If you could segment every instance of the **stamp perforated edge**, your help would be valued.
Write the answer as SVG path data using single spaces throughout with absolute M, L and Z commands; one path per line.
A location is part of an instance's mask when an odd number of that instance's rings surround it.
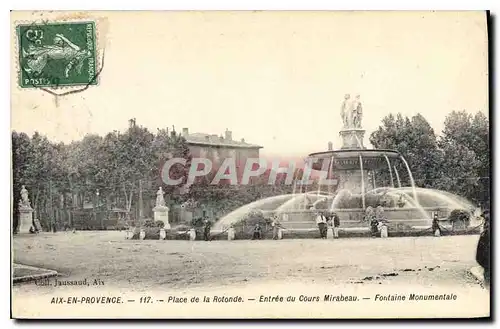
M 15 70 L 16 80 L 15 78 L 16 89 L 24 91 L 28 90 L 47 89 L 54 92 L 61 91 L 65 92 L 74 91 L 87 87 L 98 87 L 100 84 L 101 75 L 97 73 L 101 72 L 105 46 L 106 42 L 106 31 L 103 32 L 102 26 L 106 23 L 107 25 L 107 18 L 100 16 L 94 16 L 90 14 L 86 14 L 78 17 L 70 18 L 65 17 L 41 18 L 30 20 L 16 20 L 11 22 L 11 39 L 14 44 L 11 56 L 11 62 L 13 65 Z M 20 83 L 21 75 L 21 70 L 19 58 L 20 52 L 20 46 L 18 34 L 18 26 L 25 25 L 39 24 L 37 25 L 50 24 L 79 23 L 85 22 L 93 22 L 95 38 L 94 44 L 96 53 L 96 58 L 95 71 L 97 76 L 94 84 L 63 85 L 56 87 L 51 86 L 29 87 L 22 87 Z

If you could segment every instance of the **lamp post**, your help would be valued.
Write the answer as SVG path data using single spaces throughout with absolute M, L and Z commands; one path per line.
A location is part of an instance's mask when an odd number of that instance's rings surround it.
M 96 204 L 94 208 L 95 209 L 96 219 L 97 219 L 98 210 L 99 204 L 99 189 L 96 189 Z M 101 219 L 101 230 L 103 229 L 103 225 L 102 216 Z

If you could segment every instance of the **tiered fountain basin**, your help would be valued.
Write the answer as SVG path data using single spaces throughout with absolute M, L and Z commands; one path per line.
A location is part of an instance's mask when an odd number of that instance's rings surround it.
M 383 211 L 382 218 L 387 222 L 388 230 L 393 236 L 402 235 L 422 234 L 425 230 L 431 235 L 432 218 L 437 214 L 441 226 L 450 230 L 452 226 L 449 220 L 450 213 L 455 210 L 470 212 L 474 207 L 469 201 L 445 191 L 416 187 L 409 165 L 402 155 L 397 151 L 381 149 L 366 149 L 361 146 L 357 148 L 326 151 L 309 154 L 308 164 L 312 170 L 322 171 L 330 179 L 337 178 L 338 185 L 333 187 L 320 182 L 315 191 L 307 191 L 310 185 L 302 185 L 300 181 L 295 182 L 294 191 L 300 192 L 284 195 L 280 195 L 258 200 L 239 208 L 225 216 L 215 223 L 213 230 L 215 234 L 222 234 L 231 226 L 241 231 L 241 236 L 245 236 L 257 220 L 267 227 L 271 218 L 278 218 L 284 231 L 284 236 L 296 236 L 305 237 L 318 235 L 318 229 L 315 219 L 319 212 L 336 213 L 340 220 L 340 233 L 346 235 L 370 234 L 370 213 L 378 208 L 377 212 Z M 480 224 L 479 220 L 471 220 L 460 227 L 460 232 L 467 233 Z M 375 177 L 379 177 L 379 183 L 384 187 L 377 187 Z M 398 167 L 405 173 L 398 173 Z M 383 176 L 378 176 L 384 171 Z
M 312 165 L 312 169 L 317 170 L 327 170 L 331 161 L 333 160 L 332 171 L 344 170 L 360 170 L 360 157 L 361 155 L 363 170 L 375 170 L 393 163 L 393 161 L 401 158 L 401 155 L 398 151 L 391 150 L 350 149 L 343 149 L 345 150 L 340 150 L 320 152 L 313 153 L 309 155 L 309 158 L 314 160 Z M 324 164 L 324 160 L 328 162 L 328 164 Z
M 271 217 L 276 216 L 280 219 L 285 238 L 299 237 L 300 238 L 317 237 L 318 230 L 315 218 L 318 211 L 328 211 L 335 212 L 340 218 L 340 235 L 345 237 L 352 236 L 369 236 L 369 221 L 365 219 L 366 209 L 359 207 L 352 208 L 348 207 L 343 208 L 342 204 L 359 203 L 360 195 L 352 194 L 346 191 L 340 191 L 339 193 L 331 194 L 311 192 L 306 193 L 282 195 L 265 198 L 239 208 L 224 217 L 215 224 L 213 230 L 214 234 L 223 234 L 231 224 L 235 227 L 237 231 L 242 221 L 253 213 L 269 221 Z M 372 190 L 365 194 L 368 205 L 372 204 L 376 205 L 381 198 L 385 198 L 395 203 L 402 198 L 407 204 L 402 207 L 383 207 L 383 214 L 387 221 L 388 228 L 391 236 L 432 235 L 430 229 L 433 215 L 438 214 L 440 225 L 451 232 L 452 224 L 448 218 L 451 212 L 456 209 L 468 211 L 472 210 L 472 204 L 466 200 L 447 192 L 431 189 L 404 187 L 402 188 L 380 188 Z M 455 230 L 453 234 L 474 234 L 479 232 L 479 220 L 473 220 L 460 230 Z M 249 237 L 252 226 L 239 229 L 246 232 L 240 234 L 241 238 Z M 419 205 L 415 204 L 412 197 L 415 190 L 419 201 Z M 307 209 L 314 205 L 314 209 Z

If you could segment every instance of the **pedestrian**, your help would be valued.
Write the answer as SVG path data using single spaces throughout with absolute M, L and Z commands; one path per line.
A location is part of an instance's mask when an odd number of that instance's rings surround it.
M 484 278 L 484 284 L 488 289 L 490 285 L 490 223 L 490 215 L 489 210 L 485 210 L 482 215 L 484 219 L 484 229 L 480 236 L 477 247 L 476 254 L 476 260 L 479 265 L 483 268 Z
M 261 223 L 256 223 L 253 234 L 252 240 L 258 239 L 259 241 L 262 237 L 262 230 L 260 224 Z
M 376 216 L 374 215 L 373 215 L 370 222 L 371 226 L 371 233 L 372 237 L 376 237 L 378 233 L 378 221 Z
M 333 215 L 333 223 L 334 237 L 337 238 L 339 237 L 339 232 L 340 220 L 339 216 L 335 213 Z
M 278 233 L 280 224 L 279 223 L 277 216 L 273 216 L 273 219 L 271 224 L 273 229 L 273 240 L 277 240 L 278 238 Z
M 204 240 L 206 241 L 210 241 L 211 239 L 210 233 L 211 227 L 211 223 L 209 219 L 207 218 L 205 218 L 204 233 Z
M 317 223 L 320 234 L 320 238 L 325 239 L 326 239 L 326 221 L 324 215 L 320 212 L 318 212 L 316 218 L 316 223 Z
M 439 224 L 439 220 L 437 212 L 435 212 L 433 217 L 432 226 L 432 231 L 436 237 L 439 237 L 441 232 L 440 226 Z

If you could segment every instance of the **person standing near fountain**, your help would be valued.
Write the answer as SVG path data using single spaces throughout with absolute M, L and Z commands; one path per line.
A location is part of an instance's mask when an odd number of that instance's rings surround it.
M 204 223 L 205 221 L 204 230 L 204 240 L 206 241 L 210 241 L 211 239 L 210 235 L 211 225 L 211 221 L 207 218 L 205 217 Z
M 333 213 L 333 222 L 334 238 L 338 238 L 339 236 L 339 232 L 340 220 L 339 216 L 335 213 Z
M 325 239 L 326 239 L 327 235 L 327 228 L 326 219 L 323 213 L 322 212 L 318 212 L 316 218 L 316 223 L 317 223 L 320 234 L 320 238 Z
M 372 237 L 376 237 L 378 233 L 378 225 L 379 223 L 376 215 L 374 213 L 371 217 L 370 223 L 371 229 L 371 233 Z
M 277 214 L 276 216 L 275 214 L 272 219 L 272 223 L 271 223 L 273 230 L 273 240 L 277 240 L 279 239 L 278 234 L 280 227 L 280 225 Z
M 435 212 L 433 217 L 432 226 L 432 231 L 434 234 L 434 236 L 439 237 L 441 232 L 441 228 L 440 228 L 438 216 L 437 212 Z
M 479 265 L 483 268 L 484 284 L 489 290 L 490 282 L 490 222 L 490 217 L 489 210 L 485 210 L 482 215 L 484 219 L 484 229 L 480 236 L 477 247 L 476 254 L 476 260 Z
M 260 224 L 261 223 L 256 223 L 253 234 L 252 240 L 258 239 L 259 241 L 262 237 L 262 230 Z

